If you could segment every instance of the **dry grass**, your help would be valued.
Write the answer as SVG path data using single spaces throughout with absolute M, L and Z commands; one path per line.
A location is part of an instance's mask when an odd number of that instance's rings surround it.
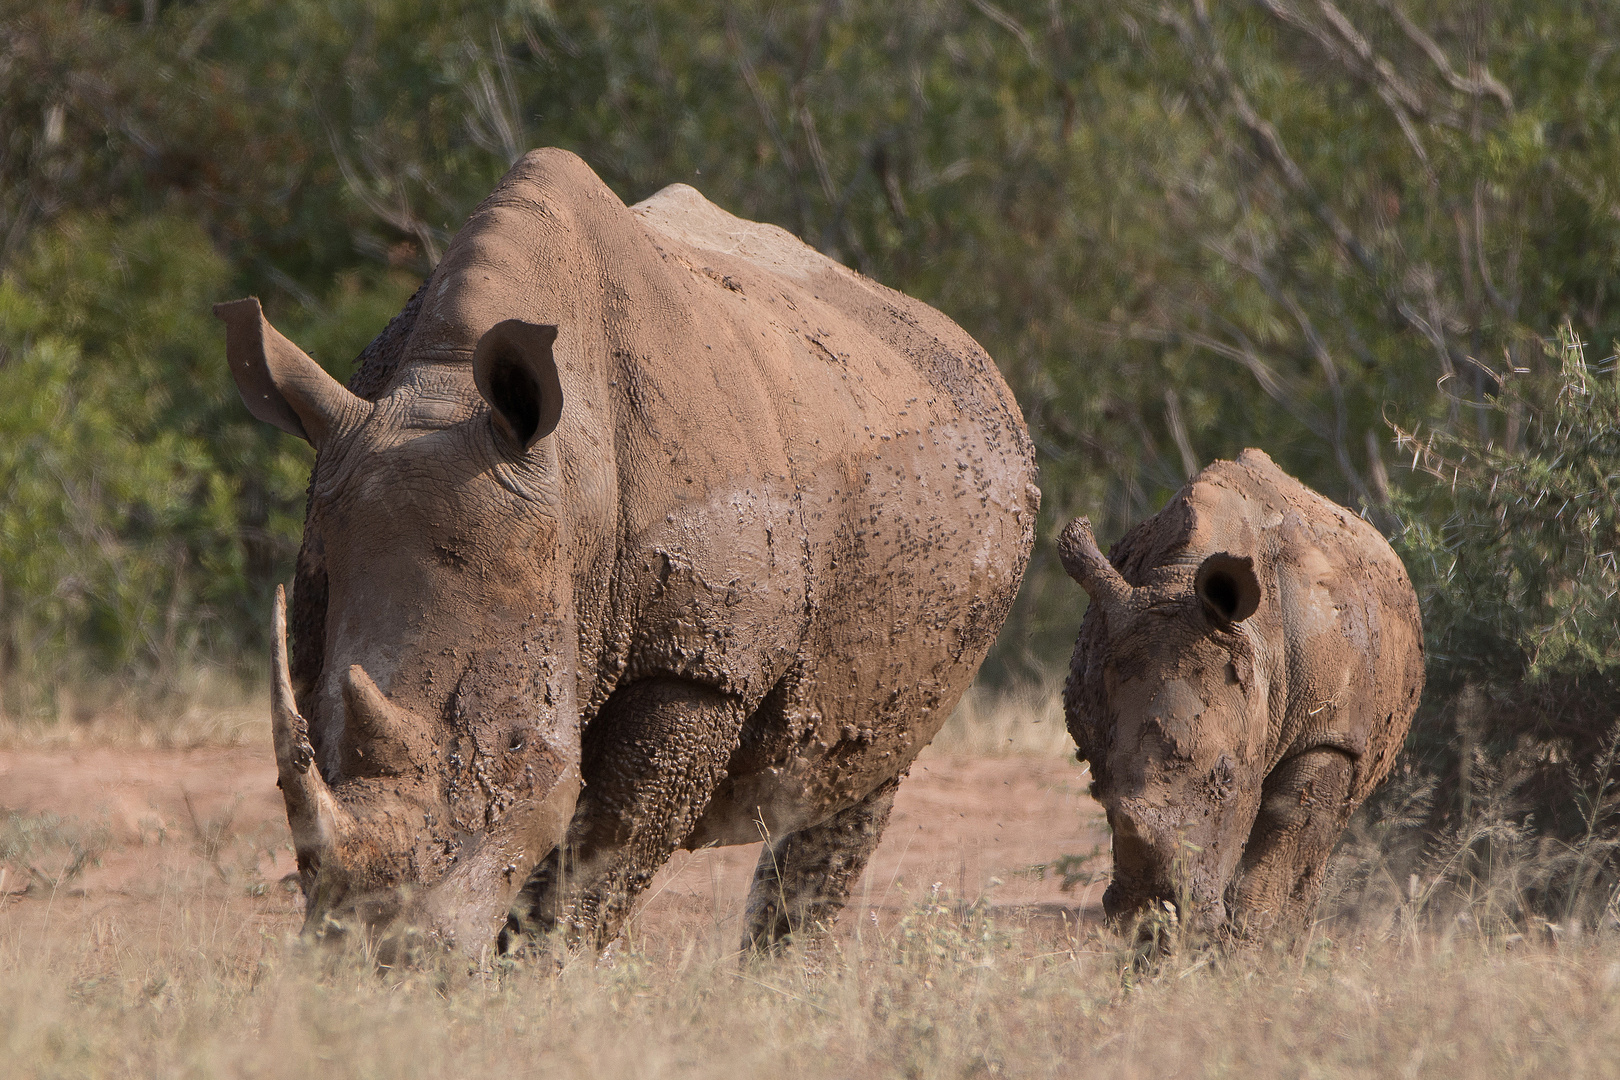
M 602 1077 L 963 1077 L 1000 1074 L 1064 1077 L 1612 1076 L 1620 1059 L 1620 930 L 1505 933 L 1448 912 L 1444 927 L 1403 907 L 1392 919 L 1353 910 L 1319 926 L 1302 948 L 1228 956 L 1186 947 L 1148 964 L 1109 930 L 958 902 L 937 885 L 880 918 L 848 918 L 816 977 L 793 956 L 742 966 L 735 952 L 735 905 L 723 898 L 708 915 L 638 929 L 610 963 L 575 956 L 560 972 L 537 964 L 377 973 L 361 954 L 327 955 L 297 942 L 298 902 L 281 879 L 285 857 L 227 816 L 187 816 L 172 836 L 125 838 L 106 858 L 170 859 L 158 884 L 78 893 L 63 866 L 107 837 L 93 824 L 12 818 L 8 842 L 40 871 L 26 899 L 12 895 L 21 883 L 0 881 L 0 1076 L 381 1077 L 517 1075 Z M 972 696 L 942 734 L 945 753 L 1069 754 L 1050 694 Z M 1362 889 L 1360 904 L 1397 902 Z
M 179 688 L 159 701 L 147 701 L 110 683 L 88 683 L 80 689 L 57 688 L 52 710 L 8 714 L 0 710 L 0 749 L 90 746 L 130 746 L 171 749 L 205 746 L 239 746 L 268 738 L 269 725 L 268 691 L 247 691 L 235 675 L 201 668 L 191 674 Z
M 50 715 L 0 715 L 0 748 L 107 745 L 173 748 L 246 745 L 262 738 L 268 730 L 268 694 L 246 692 L 234 677 L 199 672 L 167 708 L 142 705 L 106 687 L 93 687 L 76 693 L 58 689 L 59 707 Z M 1074 749 L 1066 730 L 1058 684 L 1026 683 L 998 689 L 976 684 L 969 689 L 931 745 L 935 752 L 996 757 L 1015 755 L 1068 756 Z
M 51 716 L 0 716 L 0 749 L 119 745 L 169 749 L 202 746 L 238 746 L 263 741 L 268 729 L 268 695 L 246 692 L 234 680 L 201 678 L 175 705 L 161 709 L 141 707 L 103 689 L 87 691 L 77 698 L 63 692 L 63 707 Z M 998 690 L 974 684 L 929 747 L 934 752 L 993 757 L 1028 755 L 1064 758 L 1075 751 L 1065 726 L 1058 686 L 1028 683 Z
M 1031 1075 L 1106 1077 L 1561 1076 L 1612 1075 L 1620 1049 L 1620 940 L 1605 938 L 1566 949 L 1482 939 L 1353 945 L 1316 938 L 1303 953 L 1219 958 L 1191 953 L 1144 977 L 1113 938 L 1097 932 L 1060 941 L 1031 941 L 972 910 L 925 900 L 896 925 L 847 939 L 818 979 L 790 959 L 741 967 L 722 941 L 703 935 L 627 949 L 608 967 L 578 958 L 559 974 L 524 967 L 475 977 L 441 972 L 377 976 L 357 957 L 312 956 L 257 918 L 224 923 L 208 906 L 177 899 L 157 921 L 82 915 L 65 905 L 45 933 L 24 932 L 0 915 L 0 1061 L 9 1076 L 423 1076 L 478 1075 L 808 1077 Z
M 997 689 L 974 683 L 930 745 L 931 752 L 986 757 L 1019 756 L 1065 757 L 1074 755 L 1075 748 L 1066 727 L 1061 700 L 1061 683 L 1049 685 L 1033 682 Z

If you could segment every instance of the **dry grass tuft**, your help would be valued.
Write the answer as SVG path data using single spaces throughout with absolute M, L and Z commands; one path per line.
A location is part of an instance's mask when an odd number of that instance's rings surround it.
M 177 692 L 156 703 L 142 700 L 111 685 L 90 685 L 76 692 L 62 687 L 56 693 L 54 711 L 8 714 L 0 710 L 0 749 L 96 746 L 130 746 L 146 748 L 177 749 L 205 746 L 238 746 L 266 742 L 269 729 L 268 694 L 246 691 L 239 680 L 227 674 L 199 671 Z
M 938 753 L 985 757 L 1024 756 L 1067 757 L 1074 755 L 1075 746 L 1067 731 L 1059 684 L 1028 682 L 1004 688 L 990 688 L 978 682 L 971 686 L 928 749 Z
M 927 897 L 893 927 L 847 938 L 818 978 L 790 959 L 741 966 L 721 938 L 699 934 L 650 948 L 631 944 L 608 966 L 578 957 L 557 974 L 527 966 L 472 975 L 449 970 L 377 975 L 359 957 L 315 955 L 252 917 L 223 925 L 207 907 L 176 897 L 159 920 L 139 922 L 62 907 L 47 934 L 25 933 L 0 914 L 0 1055 L 10 1075 L 391 1076 L 486 1075 L 808 1077 L 1031 1075 L 1107 1077 L 1502 1076 L 1609 1074 L 1620 1048 L 1620 939 L 1605 936 L 1573 948 L 1472 938 L 1355 944 L 1316 937 L 1303 952 L 1223 957 L 1191 952 L 1142 977 L 1117 941 L 1098 931 L 1040 942 L 968 908 Z

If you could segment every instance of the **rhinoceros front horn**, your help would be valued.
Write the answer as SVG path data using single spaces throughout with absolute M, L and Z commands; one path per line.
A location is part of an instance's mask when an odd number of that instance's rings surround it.
M 1058 541 L 1059 554 L 1066 572 L 1083 587 L 1091 598 L 1105 613 L 1115 617 L 1123 616 L 1128 610 L 1132 588 L 1098 548 L 1088 518 L 1078 516 L 1065 528 Z
M 351 819 L 316 768 L 306 720 L 298 713 L 292 690 L 287 650 L 285 590 L 278 584 L 272 616 L 272 731 L 278 770 L 278 785 L 283 792 L 300 868 L 307 881 L 319 867 L 322 856 L 334 848 Z

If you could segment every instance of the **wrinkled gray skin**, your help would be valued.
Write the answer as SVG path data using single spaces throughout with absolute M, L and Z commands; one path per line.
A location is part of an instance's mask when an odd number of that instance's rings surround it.
M 1094 775 L 1093 793 L 1105 806 L 1113 835 L 1114 877 L 1103 898 L 1106 912 L 1116 918 L 1171 903 L 1196 931 L 1243 941 L 1298 932 L 1314 910 L 1328 856 L 1352 812 L 1388 771 L 1404 740 L 1423 685 L 1422 633 L 1416 596 L 1395 553 L 1371 525 L 1288 477 L 1260 450 L 1207 467 L 1157 515 L 1134 527 L 1104 559 L 1084 518 L 1071 522 L 1058 543 L 1066 570 L 1091 594 L 1064 694 L 1069 728 Z
M 748 903 L 746 942 L 757 946 L 832 920 L 880 836 L 899 778 L 949 714 L 1003 623 L 1028 557 L 1037 502 L 1030 442 L 1013 398 L 986 353 L 943 315 L 831 262 L 780 230 L 730 217 L 681 184 L 628 209 L 576 156 L 551 149 L 527 154 L 469 219 L 422 290 L 369 349 L 348 390 L 269 326 L 254 299 L 220 305 L 231 365 L 249 409 L 318 449 L 290 617 L 291 653 L 276 609 L 276 751 L 313 932 L 364 925 L 387 943 L 417 935 L 476 954 L 506 933 L 560 925 L 575 942 L 603 944 L 616 937 L 633 899 L 675 848 L 768 840 Z

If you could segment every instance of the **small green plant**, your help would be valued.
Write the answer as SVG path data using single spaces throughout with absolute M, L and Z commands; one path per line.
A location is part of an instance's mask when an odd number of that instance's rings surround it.
M 1112 871 L 1111 849 L 1100 844 L 1084 854 L 1068 854 L 1060 856 L 1050 863 L 1038 865 L 1035 870 L 1043 877 L 1049 872 L 1060 877 L 1060 887 L 1065 893 L 1080 887 L 1089 886 L 1109 879 Z
M 79 877 L 89 867 L 97 864 L 112 842 L 111 834 L 104 825 L 86 826 L 73 817 L 65 818 L 49 813 L 37 814 L 9 811 L 0 816 L 0 864 L 14 867 L 28 877 L 30 886 L 53 892 L 61 889 Z

